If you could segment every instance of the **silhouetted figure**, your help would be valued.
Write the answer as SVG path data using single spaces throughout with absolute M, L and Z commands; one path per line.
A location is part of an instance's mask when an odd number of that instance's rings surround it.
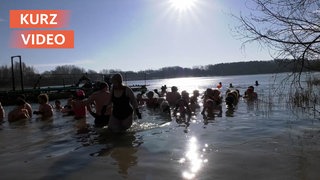
M 111 100 L 113 105 L 112 110 L 112 114 L 109 121 L 108 128 L 113 132 L 122 132 L 126 130 L 131 127 L 133 120 L 133 118 L 134 110 L 139 119 L 141 119 L 141 114 L 139 111 L 138 107 L 139 107 L 135 96 L 131 88 L 127 86 L 123 85 L 123 79 L 121 74 L 116 74 L 112 76 L 112 83 L 113 85 L 111 91 Z
M 256 100 L 258 97 L 257 93 L 254 91 L 254 87 L 253 86 L 249 86 L 245 92 L 243 98 L 244 98 L 248 100 Z

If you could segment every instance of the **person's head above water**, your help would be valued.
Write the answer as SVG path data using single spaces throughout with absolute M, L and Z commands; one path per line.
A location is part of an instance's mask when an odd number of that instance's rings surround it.
M 177 92 L 178 90 L 179 89 L 175 86 L 172 86 L 171 89 L 172 92 Z
M 113 85 L 116 86 L 121 86 L 123 81 L 122 75 L 118 73 L 113 75 L 111 80 Z
M 107 83 L 105 82 L 99 82 L 99 90 L 102 90 L 106 88 L 108 91 L 109 89 L 109 87 Z

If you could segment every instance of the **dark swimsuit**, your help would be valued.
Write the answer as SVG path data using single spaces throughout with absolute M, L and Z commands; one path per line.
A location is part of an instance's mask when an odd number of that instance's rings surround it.
M 112 92 L 112 95 L 113 109 L 112 113 L 114 117 L 120 120 L 123 120 L 130 116 L 133 112 L 133 109 L 131 105 L 130 104 L 130 98 L 126 96 L 126 87 L 123 91 L 122 95 L 120 97 L 116 97 L 114 96 L 114 92 Z
M 110 116 L 109 115 L 105 115 L 106 109 L 107 109 L 107 105 L 103 106 L 103 107 L 101 111 L 101 115 L 97 115 L 96 113 L 92 112 L 89 113 L 95 118 L 94 122 L 96 127 L 102 127 L 108 125 L 109 120 Z

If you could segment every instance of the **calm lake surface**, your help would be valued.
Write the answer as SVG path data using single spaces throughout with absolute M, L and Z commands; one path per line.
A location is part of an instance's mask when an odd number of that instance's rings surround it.
M 194 78 L 183 78 L 152 80 L 147 80 L 148 90 L 159 89 L 163 85 L 167 85 L 169 91 L 172 85 L 178 86 L 179 91 L 186 90 L 191 94 L 196 89 L 203 93 L 206 88 L 213 88 L 221 81 L 223 85 L 222 90 L 223 94 L 231 82 L 243 94 L 246 88 L 257 80 L 261 84 L 255 87 L 259 100 L 253 103 L 248 103 L 241 98 L 239 103 L 234 112 L 227 111 L 223 102 L 223 115 L 212 120 L 205 121 L 200 113 L 202 106 L 189 123 L 178 121 L 173 117 L 161 114 L 158 110 L 149 109 L 141 107 L 142 119 L 137 119 L 131 129 L 125 134 L 116 136 L 108 134 L 99 137 L 99 132 L 93 131 L 86 134 L 77 134 L 77 121 L 70 116 L 64 116 L 59 112 L 54 112 L 54 120 L 49 122 L 37 120 L 35 116 L 28 122 L 12 124 L 5 122 L 0 126 L 0 179 L 125 179 L 143 179 L 147 180 L 178 179 L 255 179 L 266 179 L 315 180 L 320 178 L 320 125 L 319 114 L 291 108 L 286 97 L 288 93 L 287 85 L 282 83 L 281 78 L 274 80 L 275 75 L 269 74 L 267 75 L 233 76 Z M 93 125 L 93 119 L 88 113 L 87 120 L 89 124 Z M 128 84 L 144 84 L 144 81 L 128 82 Z M 34 109 L 38 108 L 38 104 L 31 104 Z M 13 107 L 5 107 L 6 113 Z M 62 100 L 63 105 L 67 102 Z

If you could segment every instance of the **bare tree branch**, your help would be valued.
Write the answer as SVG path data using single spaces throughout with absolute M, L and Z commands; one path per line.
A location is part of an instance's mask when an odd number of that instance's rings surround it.
M 320 49 L 320 1 L 316 0 L 247 0 L 255 5 L 250 8 L 252 12 L 250 14 L 235 16 L 241 24 L 236 27 L 236 31 L 243 41 L 243 44 L 251 43 L 255 41 L 276 51 L 278 57 L 289 58 L 293 59 L 295 69 L 294 71 L 300 74 L 305 70 L 306 66 L 310 60 L 319 59 Z

